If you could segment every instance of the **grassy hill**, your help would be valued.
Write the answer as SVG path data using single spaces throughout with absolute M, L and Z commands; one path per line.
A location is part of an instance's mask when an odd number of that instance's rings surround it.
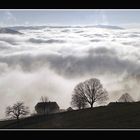
M 78 129 L 87 128 L 99 129 L 122 128 L 140 128 L 140 102 L 137 102 L 133 103 L 114 103 L 110 104 L 107 106 L 96 107 L 91 109 L 92 108 L 89 108 L 81 110 L 76 110 L 54 114 L 48 115 L 49 116 L 42 115 L 38 116 L 34 116 L 22 119 L 18 124 L 15 120 L 11 121 L 1 121 L 0 124 L 0 128 L 6 129 L 9 128 L 9 129 L 16 128 L 21 128 L 25 129 L 26 128 L 31 129 L 29 128 L 37 129 L 35 128 L 41 129 L 39 128 L 44 129 L 44 128 L 49 129 L 57 129 L 62 128 L 67 129 L 67 128 L 71 129 L 75 129 L 80 128 Z

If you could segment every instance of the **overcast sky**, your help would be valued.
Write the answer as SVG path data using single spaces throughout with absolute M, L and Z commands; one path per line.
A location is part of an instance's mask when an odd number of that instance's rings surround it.
M 0 10 L 0 18 L 1 16 L 0 24 L 1 26 L 14 25 L 40 25 L 44 24 L 49 25 L 82 25 L 105 24 L 114 25 L 131 24 L 139 24 L 140 22 L 140 10 L 105 10 L 101 9 L 87 10 L 60 10 L 56 9 L 50 10 L 32 10 L 34 9 L 26 10 L 12 10 L 8 9 L 6 10 Z

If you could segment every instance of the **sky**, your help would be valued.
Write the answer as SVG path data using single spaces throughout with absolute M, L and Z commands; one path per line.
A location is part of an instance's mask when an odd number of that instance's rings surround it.
M 14 34 L 1 32 L 0 35 L 0 107 L 0 118 L 5 118 L 5 108 L 8 106 L 13 104 L 17 101 L 24 101 L 27 106 L 29 106 L 31 113 L 34 112 L 34 107 L 40 100 L 41 96 L 47 96 L 50 101 L 56 101 L 61 109 L 66 109 L 71 106 L 71 95 L 72 97 L 74 87 L 80 82 L 84 81 L 91 78 L 98 78 L 101 82 L 103 86 L 107 91 L 109 95 L 109 102 L 116 101 L 120 96 L 126 92 L 130 94 L 135 101 L 139 101 L 140 99 L 140 53 L 140 12 L 131 10 L 127 11 L 106 11 L 102 10 L 92 11 L 53 11 L 38 11 L 26 10 L 22 11 L 14 10 L 0 10 L 0 25 L 3 26 L 26 25 L 27 27 L 16 27 L 12 29 L 22 33 L 23 34 Z M 75 27 L 55 27 L 45 26 L 41 28 L 35 27 L 33 28 L 27 26 L 35 25 L 94 25 L 92 24 L 116 25 L 125 28 L 114 28 L 113 26 L 97 27 L 90 27 L 82 26 L 81 28 Z M 133 28 L 128 28 L 128 26 L 133 25 Z
M 59 9 L 47 10 L 35 10 L 31 9 L 27 10 L 28 9 L 22 10 L 14 10 L 6 9 L 4 10 L 0 10 L 0 18 L 1 16 L 0 24 L 1 26 L 18 25 L 43 25 L 41 24 L 50 25 L 88 25 L 99 24 L 116 25 L 139 24 L 140 22 L 140 17 L 139 19 L 140 14 L 140 10 L 123 10 L 125 9 L 116 10 L 94 9 L 76 10 L 57 10 Z

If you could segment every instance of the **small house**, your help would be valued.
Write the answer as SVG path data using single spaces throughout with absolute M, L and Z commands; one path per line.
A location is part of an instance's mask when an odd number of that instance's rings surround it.
M 35 111 L 36 109 L 37 114 L 50 114 L 59 112 L 59 107 L 57 103 L 55 102 L 41 102 L 37 103 L 37 105 L 35 107 Z

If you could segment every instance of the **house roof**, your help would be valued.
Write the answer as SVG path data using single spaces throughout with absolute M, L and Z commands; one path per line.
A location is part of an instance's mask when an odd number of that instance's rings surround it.
M 49 107 L 51 109 L 59 109 L 59 107 L 57 103 L 55 102 L 41 102 L 37 103 L 37 105 L 35 107 L 35 109 L 44 108 L 45 107 Z

